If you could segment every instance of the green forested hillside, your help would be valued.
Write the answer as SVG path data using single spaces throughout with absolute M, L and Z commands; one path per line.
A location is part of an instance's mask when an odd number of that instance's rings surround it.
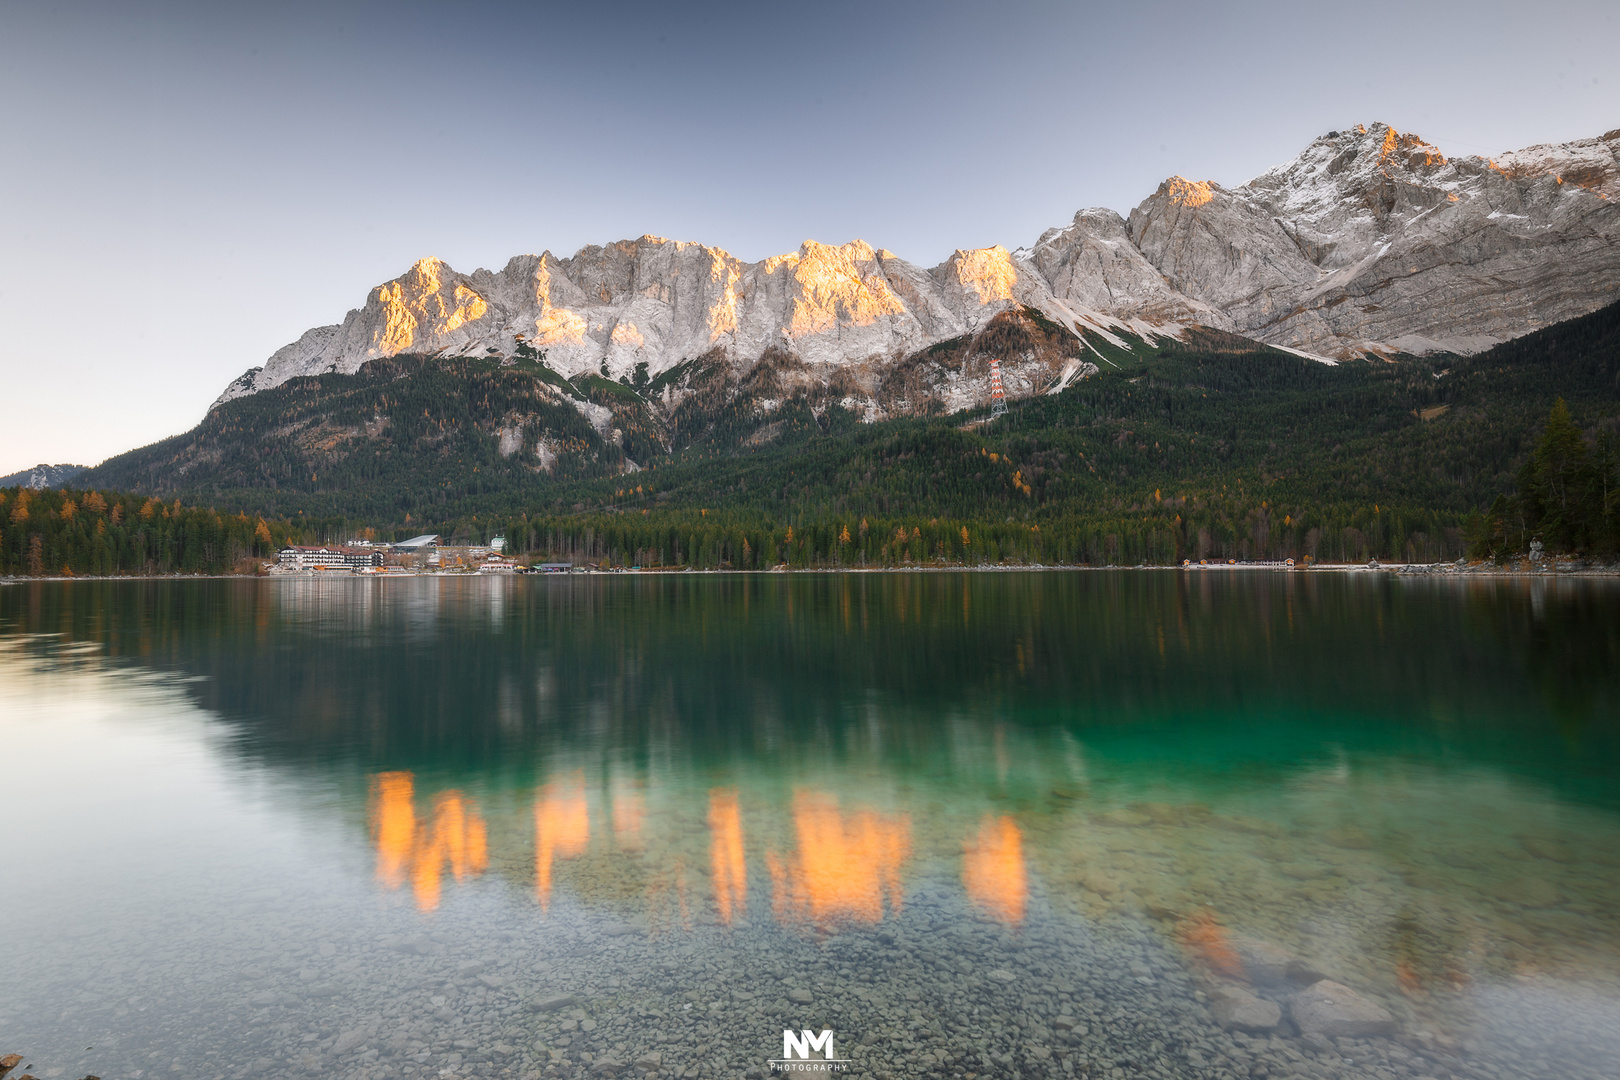
M 791 358 L 770 358 L 740 376 L 703 357 L 658 380 L 619 385 L 594 376 L 569 383 L 532 356 L 509 368 L 485 361 L 403 358 L 369 363 L 358 375 L 307 378 L 216 408 L 197 430 L 103 464 L 78 483 L 165 494 L 224 510 L 287 518 L 334 539 L 363 524 L 400 534 L 430 528 L 477 538 L 501 530 L 535 553 L 632 563 L 756 566 L 944 559 L 1133 562 L 1189 558 L 1450 559 L 1462 554 L 1468 518 L 1513 492 L 1555 401 L 1566 400 L 1573 425 L 1590 446 L 1590 476 L 1611 476 L 1598 438 L 1620 422 L 1620 304 L 1474 356 L 1323 364 L 1221 335 L 1108 353 L 1098 373 L 1055 395 L 1016 400 L 1009 416 L 987 422 L 981 412 L 862 423 L 827 391 L 793 390 Z M 568 399 L 589 399 L 618 435 L 605 439 Z M 1612 527 L 1593 527 L 1574 546 L 1597 551 L 1612 543 Z M 1008 322 L 1004 347 L 1049 329 Z M 661 395 L 672 384 L 691 393 L 671 407 Z
M 296 525 L 240 514 L 223 514 L 207 509 L 114 492 L 12 489 L 0 489 L 0 575 L 53 576 L 178 573 L 215 574 L 250 571 L 297 536 Z

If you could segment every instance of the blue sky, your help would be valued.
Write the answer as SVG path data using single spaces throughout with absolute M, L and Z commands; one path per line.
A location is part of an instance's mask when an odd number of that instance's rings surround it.
M 0 378 L 9 407 L 0 430 L 0 474 L 45 461 L 87 463 L 192 427 L 227 382 L 311 326 L 338 321 L 375 286 L 430 253 L 465 271 L 545 248 L 566 255 L 583 245 L 651 233 L 717 245 L 747 259 L 859 237 L 930 266 L 958 247 L 1025 244 L 1089 205 L 1127 211 L 1172 173 L 1234 185 L 1293 155 L 1323 131 L 1379 119 L 1423 136 L 1450 154 L 1484 153 L 1599 134 L 1620 123 L 1620 4 L 1417 4 L 1096 4 L 825 3 L 817 4 L 9 3 L 0 8 Z

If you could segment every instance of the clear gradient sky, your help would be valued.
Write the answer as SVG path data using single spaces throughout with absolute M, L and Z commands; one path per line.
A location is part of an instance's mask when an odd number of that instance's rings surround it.
M 1519 3 L 954 3 L 352 3 L 12 2 L 0 3 L 0 452 L 0 475 L 44 461 L 89 463 L 194 426 L 227 382 L 312 326 L 338 321 L 374 287 L 430 253 L 465 271 L 546 249 L 559 253 L 647 233 L 714 244 L 750 260 L 795 249 L 807 237 L 835 244 L 859 237 L 927 266 L 959 247 L 1026 244 L 1089 205 L 1127 212 L 1172 173 L 1238 185 L 1331 129 L 1381 120 L 1423 136 L 1454 156 L 1592 136 L 1620 125 L 1620 5 L 1612 1 Z

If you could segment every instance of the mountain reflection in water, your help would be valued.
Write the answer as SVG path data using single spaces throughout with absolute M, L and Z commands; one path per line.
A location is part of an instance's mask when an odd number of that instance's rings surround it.
M 844 921 L 875 923 L 902 909 L 906 892 L 905 871 L 911 856 L 911 816 L 861 808 L 844 812 L 833 795 L 801 790 L 794 795 L 791 809 L 793 850 L 780 853 L 773 848 L 762 853 L 771 884 L 772 912 L 781 921 L 829 929 Z M 386 772 L 371 777 L 370 830 L 377 856 L 377 881 L 394 890 L 410 880 L 417 906 L 426 912 L 439 907 L 445 870 L 459 883 L 483 873 L 489 861 L 486 825 L 474 803 L 456 789 L 433 796 L 431 813 L 418 820 L 414 780 L 409 772 Z M 535 892 L 542 911 L 549 908 L 560 873 L 557 861 L 582 856 L 591 844 L 590 809 L 581 772 L 544 785 L 534 799 Z M 988 818 L 966 847 L 961 876 L 968 895 L 988 913 L 1009 924 L 1022 919 L 1027 888 L 1018 828 L 1010 817 Z M 748 873 L 743 817 L 735 788 L 708 791 L 709 893 L 713 917 L 726 926 L 747 913 Z M 614 846 L 603 855 L 641 862 L 648 857 L 639 822 L 645 813 L 641 792 L 616 790 L 611 801 Z M 635 810 L 621 809 L 627 799 Z
M 459 882 L 482 874 L 488 863 L 486 826 L 477 809 L 459 790 L 442 791 L 433 798 L 431 812 L 419 822 L 415 813 L 413 776 L 407 772 L 388 772 L 372 778 L 372 831 L 377 849 L 377 880 L 396 889 L 409 877 L 418 907 L 427 912 L 439 907 L 442 878 L 446 869 Z
M 1365 575 L 1171 572 L 27 583 L 0 592 L 0 704 L 39 723 L 0 723 L 4 747 L 65 791 L 83 768 L 111 780 L 128 771 L 89 731 L 115 734 L 120 755 L 161 743 L 163 717 L 184 718 L 188 788 L 153 784 L 174 814 L 124 841 L 117 897 L 86 892 L 56 851 L 90 850 L 107 828 L 107 808 L 35 797 L 11 801 L 33 879 L 0 915 L 10 955 L 38 976 L 31 1001 L 0 1007 L 0 1021 L 82 1047 L 72 1010 L 88 1004 L 76 965 L 99 963 L 97 1018 L 145 1069 L 164 1028 L 134 1029 L 145 996 L 210 1009 L 221 1062 L 250 1029 L 272 1063 L 304 1052 L 293 1002 L 348 1002 L 377 1016 L 412 994 L 434 1074 L 456 1065 L 447 1032 L 499 997 L 510 1043 L 538 1071 L 588 1029 L 516 1007 L 543 992 L 577 993 L 631 1044 L 643 995 L 670 1019 L 770 1008 L 794 972 L 842 956 L 813 997 L 847 1004 L 838 1035 L 918 993 L 968 1026 L 986 1023 L 986 986 L 1028 996 L 1019 1023 L 1052 1026 L 1058 1009 L 1133 1008 L 1131 1024 L 1162 1021 L 1213 979 L 1259 988 L 1281 955 L 1374 998 L 1425 1048 L 1486 1039 L 1506 1075 L 1559 1075 L 1570 1047 L 1600 1059 L 1620 1021 L 1620 593 L 1606 581 L 1414 580 Z M 63 951 L 63 941 L 91 897 L 120 905 L 116 936 Z M 234 895 L 219 852 L 237 850 L 263 883 Z M 176 821 L 213 851 L 213 866 L 189 862 Z M 218 826 L 188 809 L 201 787 L 212 790 Z

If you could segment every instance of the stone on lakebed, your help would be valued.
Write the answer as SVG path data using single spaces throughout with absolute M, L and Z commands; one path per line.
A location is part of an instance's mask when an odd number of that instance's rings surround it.
M 1304 1035 L 1313 1032 L 1332 1037 L 1360 1038 L 1393 1035 L 1397 1027 L 1394 1017 L 1381 1006 L 1342 984 L 1323 979 L 1289 997 L 1289 1016 Z
M 1261 998 L 1240 987 L 1224 985 L 1209 994 L 1211 1012 L 1218 1024 L 1228 1030 L 1236 1030 L 1254 1034 L 1270 1032 L 1278 1027 L 1281 1021 L 1281 1009 L 1275 1002 Z

